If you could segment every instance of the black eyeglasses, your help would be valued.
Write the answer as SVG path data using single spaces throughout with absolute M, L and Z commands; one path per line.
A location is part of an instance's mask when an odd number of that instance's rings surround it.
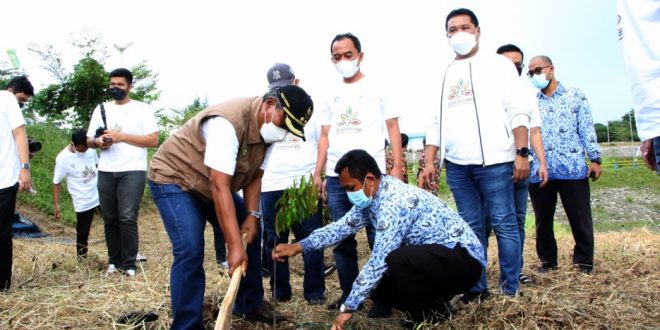
M 543 73 L 543 69 L 550 67 L 550 65 L 542 67 L 540 67 L 534 68 L 536 69 L 530 70 L 528 71 L 527 76 L 531 78 L 534 75 L 538 75 L 542 73 Z

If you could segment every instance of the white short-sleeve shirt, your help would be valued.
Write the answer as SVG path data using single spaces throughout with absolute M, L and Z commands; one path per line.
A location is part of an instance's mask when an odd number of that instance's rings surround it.
M 20 110 L 17 99 L 12 93 L 4 90 L 0 92 L 0 185 L 0 189 L 8 188 L 14 185 L 18 182 L 20 171 L 20 161 L 13 133 L 13 129 L 25 125 L 25 121 Z
M 136 100 L 132 100 L 124 105 L 118 105 L 113 102 L 104 103 L 107 125 L 107 129 L 133 135 L 148 135 L 159 131 L 156 118 L 152 109 L 148 104 Z M 121 142 L 112 144 L 108 149 L 100 150 L 100 160 L 98 170 L 104 172 L 147 171 L 147 148 L 134 146 L 127 143 Z M 92 115 L 87 134 L 88 137 L 94 137 L 97 128 L 104 126 L 99 105 L 97 106 Z
M 66 178 L 67 188 L 72 197 L 74 208 L 76 212 L 83 212 L 91 209 L 99 205 L 99 200 L 97 186 L 97 182 L 98 178 L 97 171 L 98 158 L 96 153 L 93 149 L 89 149 L 84 153 L 76 153 L 69 150 L 69 145 L 60 152 L 56 158 L 53 180 L 53 184 L 59 184 Z

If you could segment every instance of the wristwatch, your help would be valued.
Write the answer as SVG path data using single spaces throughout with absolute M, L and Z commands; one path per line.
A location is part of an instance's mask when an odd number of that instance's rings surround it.
M 516 150 L 516 154 L 523 157 L 528 157 L 530 153 L 530 152 L 529 148 L 525 147 L 523 147 Z
M 601 165 L 602 163 L 602 161 L 600 157 L 599 158 L 591 159 L 591 163 L 595 163 Z
M 21 169 L 31 170 L 30 169 L 30 164 L 28 163 L 24 163 L 22 164 L 21 165 Z
M 344 304 L 342 304 L 339 309 L 341 313 L 347 313 L 352 314 L 354 311 L 350 309 Z
M 260 220 L 262 217 L 262 213 L 258 211 L 247 211 L 247 216 L 253 216 L 258 220 Z

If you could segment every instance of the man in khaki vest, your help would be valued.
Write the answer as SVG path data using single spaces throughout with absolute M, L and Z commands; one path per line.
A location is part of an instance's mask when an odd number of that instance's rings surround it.
M 289 85 L 272 90 L 262 97 L 235 99 L 207 108 L 185 123 L 181 129 L 165 141 L 153 158 L 148 176 L 152 196 L 158 208 L 173 246 L 174 259 L 172 264 L 170 280 L 173 320 L 171 325 L 173 329 L 203 329 L 203 304 L 205 280 L 203 265 L 204 247 L 203 233 L 207 219 L 219 223 L 228 246 L 229 275 L 233 273 L 237 266 L 242 265 L 243 276 L 233 312 L 254 321 L 269 322 L 282 320 L 263 299 L 263 289 L 261 273 L 259 222 L 261 217 L 259 209 L 260 201 L 261 178 L 267 162 L 267 150 L 271 143 L 282 141 L 288 132 L 304 139 L 303 128 L 313 113 L 313 103 L 309 95 L 300 87 Z M 243 249 L 240 237 L 242 232 L 248 233 L 247 251 Z M 235 193 L 243 190 L 244 200 Z

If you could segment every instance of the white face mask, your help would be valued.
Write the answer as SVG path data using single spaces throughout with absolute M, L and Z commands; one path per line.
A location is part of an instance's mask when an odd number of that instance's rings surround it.
M 476 35 L 461 31 L 456 33 L 448 40 L 450 45 L 454 52 L 460 55 L 465 55 L 469 53 L 476 45 Z
M 264 123 L 260 129 L 260 134 L 266 143 L 273 143 L 280 142 L 284 140 L 288 131 L 275 125 L 272 120 L 274 117 L 274 110 L 273 114 L 269 123 Z
M 549 81 L 547 78 L 545 73 L 540 73 L 542 74 L 535 74 L 531 79 L 532 84 L 537 88 L 539 89 L 543 89 L 547 87 L 549 83 Z
M 335 64 L 336 68 L 336 69 L 343 77 L 347 79 L 352 77 L 356 74 L 359 69 L 358 63 L 358 59 L 352 60 L 354 61 L 343 60 Z

